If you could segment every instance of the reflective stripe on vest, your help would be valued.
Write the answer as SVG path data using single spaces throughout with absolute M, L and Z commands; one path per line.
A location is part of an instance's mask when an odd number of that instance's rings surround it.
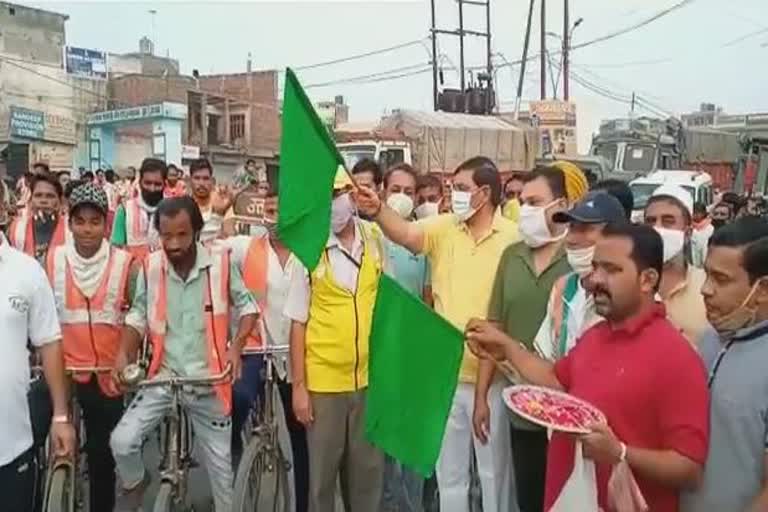
M 212 265 L 199 276 L 207 281 L 203 285 L 205 294 L 203 315 L 205 320 L 208 364 L 211 374 L 221 373 L 226 366 L 229 312 L 229 251 L 219 246 L 200 249 L 210 251 Z M 145 264 L 147 291 L 147 316 L 149 335 L 153 350 L 149 371 L 149 377 L 155 376 L 160 369 L 164 358 L 165 337 L 167 326 L 167 293 L 168 263 L 163 250 L 148 254 Z M 231 383 L 227 382 L 213 386 L 228 415 L 231 410 Z
M 311 294 L 309 316 L 306 331 L 306 361 L 305 365 L 307 388 L 315 392 L 346 392 L 364 389 L 368 384 L 368 370 L 369 340 L 372 318 L 379 278 L 382 268 L 382 256 L 380 236 L 364 223 L 364 248 L 357 281 L 357 288 L 354 294 L 339 285 L 334 277 L 327 252 L 324 252 L 319 264 L 311 276 Z
M 62 331 L 64 356 L 67 367 L 113 367 L 120 343 L 121 329 L 124 323 L 127 284 L 129 276 L 131 257 L 127 252 L 110 247 L 109 261 L 99 286 L 92 298 L 88 300 L 77 287 L 66 257 L 66 247 L 62 246 L 54 249 L 48 260 L 48 273 L 52 286 Z M 120 394 L 109 375 L 100 373 L 97 377 L 101 390 L 109 396 L 116 396 Z M 88 382 L 90 375 L 74 375 L 74 379 L 81 382 Z
M 567 350 L 567 341 L 568 337 L 567 324 L 570 307 L 569 305 L 578 290 L 578 282 L 579 276 L 574 273 L 570 273 L 557 279 L 553 286 L 551 294 L 552 302 L 552 307 L 550 312 L 552 319 L 552 327 L 551 346 L 553 361 L 563 357 Z
M 266 236 L 252 239 L 243 262 L 242 275 L 245 286 L 255 297 L 261 313 L 257 330 L 251 333 L 248 338 L 245 347 L 251 349 L 263 347 L 263 340 L 262 331 L 267 302 L 268 249 L 268 240 Z

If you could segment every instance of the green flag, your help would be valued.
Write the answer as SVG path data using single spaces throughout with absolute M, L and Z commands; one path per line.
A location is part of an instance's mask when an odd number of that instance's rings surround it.
M 379 284 L 370 339 L 369 384 L 366 401 L 366 435 L 369 441 L 400 462 L 427 477 L 432 474 L 440 451 L 442 440 L 457 384 L 463 352 L 464 336 L 461 332 L 386 275 L 382 275 Z
M 315 270 L 330 233 L 330 214 L 334 177 L 338 167 L 343 161 L 323 124 L 319 118 L 292 70 L 287 68 L 285 81 L 282 118 L 282 132 L 280 153 L 278 234 L 281 240 L 310 271 Z

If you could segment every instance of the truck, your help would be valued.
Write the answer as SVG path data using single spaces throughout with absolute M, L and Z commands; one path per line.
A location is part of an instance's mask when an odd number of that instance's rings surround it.
M 465 160 L 478 155 L 486 156 L 494 161 L 503 174 L 532 170 L 540 153 L 538 131 L 529 125 L 506 120 L 499 117 L 456 113 L 397 110 L 375 123 L 339 125 L 334 132 L 337 145 L 347 167 L 351 169 L 361 159 L 368 158 L 379 162 L 384 169 L 400 163 L 410 163 L 420 174 L 433 173 L 450 173 Z
M 614 175 L 628 181 L 661 170 L 689 170 L 705 172 L 712 176 L 714 186 L 722 190 L 732 190 L 739 168 L 742 152 L 738 134 L 705 127 L 685 127 L 679 120 L 672 118 L 664 120 L 647 117 L 608 120 L 601 123 L 598 133 L 593 137 L 590 154 L 603 157 L 611 163 Z

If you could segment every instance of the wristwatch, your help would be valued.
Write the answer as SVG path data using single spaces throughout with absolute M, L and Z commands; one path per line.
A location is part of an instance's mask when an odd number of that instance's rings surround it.
M 66 424 L 70 423 L 70 419 L 68 415 L 64 414 L 66 415 L 54 415 L 52 418 L 52 423 L 55 424 Z

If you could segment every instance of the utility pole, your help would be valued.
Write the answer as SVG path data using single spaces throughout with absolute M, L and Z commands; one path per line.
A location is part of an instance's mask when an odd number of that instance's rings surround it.
M 521 67 L 518 83 L 517 94 L 515 102 L 514 118 L 516 121 L 519 117 L 519 114 L 523 91 L 523 87 L 527 60 L 528 60 L 528 54 L 531 30 L 532 26 L 532 18 L 535 4 L 535 0 L 530 0 L 530 2 L 526 28 Z
M 569 15 L 569 0 L 564 0 L 564 14 L 563 37 L 563 63 L 562 67 L 563 77 L 563 95 L 564 101 L 569 102 L 569 70 L 570 66 L 569 61 L 569 55 L 571 40 L 570 42 L 571 33 Z
M 492 105 L 499 104 L 493 100 L 495 100 L 495 90 L 493 78 L 492 55 L 491 28 L 491 21 L 490 6 L 491 0 L 486 0 L 486 25 L 487 29 L 486 48 L 486 69 L 488 76 L 486 102 L 486 114 L 490 115 L 492 112 Z
M 151 34 L 153 45 L 153 47 L 157 47 L 156 32 L 155 18 L 157 13 L 157 10 L 153 9 L 147 10 L 151 17 Z M 159 47 L 157 49 L 159 52 Z
M 438 63 L 437 46 L 436 21 L 436 13 L 435 0 L 431 0 L 431 34 L 432 56 L 433 101 L 433 110 L 437 112 L 439 108 L 438 83 Z
M 466 79 L 466 65 L 464 40 L 466 36 L 482 37 L 487 39 L 486 44 L 486 64 L 484 73 L 478 73 L 478 82 L 487 81 L 488 85 L 486 92 L 489 97 L 483 105 L 484 114 L 491 114 L 490 104 L 494 101 L 489 96 L 494 93 L 492 84 L 493 76 L 493 71 L 491 47 L 490 4 L 491 0 L 457 0 L 459 12 L 459 28 L 454 30 L 435 28 L 435 6 L 436 0 L 431 0 L 432 18 L 433 56 L 437 53 L 437 44 L 436 39 L 438 35 L 451 35 L 459 38 L 460 60 L 459 64 L 460 84 L 460 93 L 462 97 L 463 113 L 469 108 L 470 96 Z M 464 10 L 464 4 L 486 8 L 486 31 L 472 30 L 465 29 Z M 436 55 L 433 59 L 433 93 L 436 99 L 435 104 L 439 107 L 439 96 L 437 92 L 438 74 L 437 59 Z M 477 94 L 472 84 L 470 84 L 471 94 Z M 451 94 L 455 94 L 456 90 L 451 90 Z
M 546 82 L 547 77 L 546 68 L 547 63 L 546 60 L 546 0 L 541 0 L 540 26 L 540 86 L 541 100 L 546 100 L 547 95 L 546 90 L 547 85 Z
M 464 93 L 466 92 L 465 81 L 465 62 L 464 41 L 464 37 L 465 33 L 464 30 L 463 7 L 463 0 L 458 0 L 459 18 L 459 35 L 460 57 L 460 82 L 461 92 Z

